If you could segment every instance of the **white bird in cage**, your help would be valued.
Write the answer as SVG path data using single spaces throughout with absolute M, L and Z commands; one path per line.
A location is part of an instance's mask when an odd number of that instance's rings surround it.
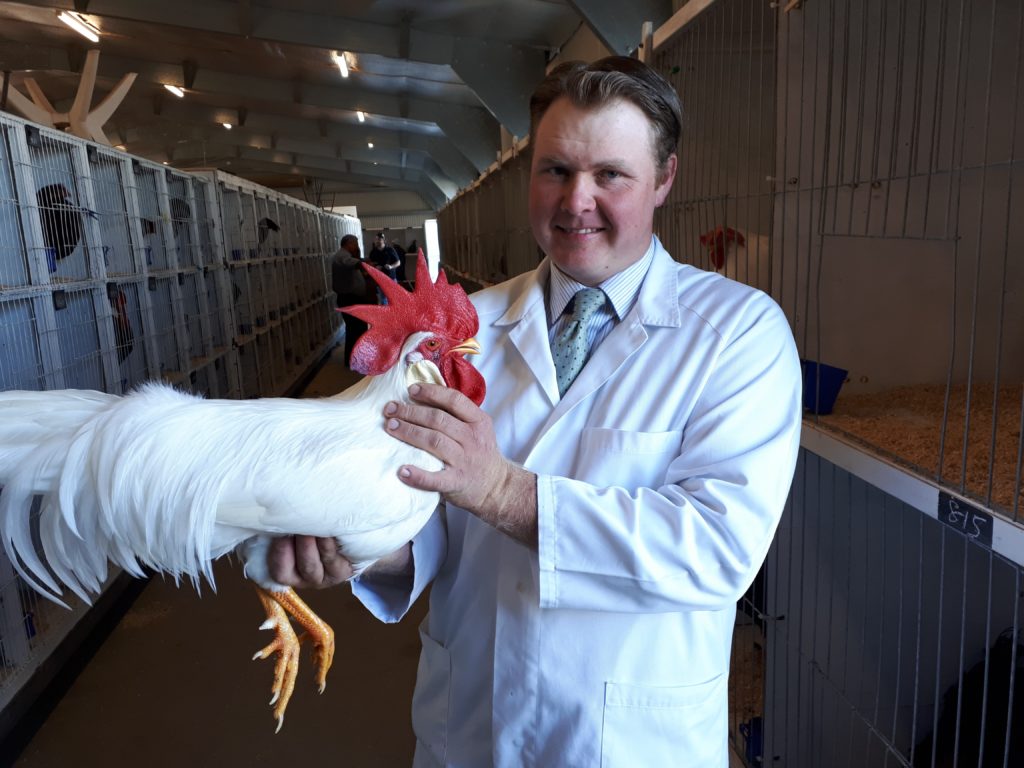
M 352 366 L 369 375 L 339 395 L 321 399 L 208 400 L 153 382 L 124 397 L 95 391 L 0 392 L 0 533 L 9 558 L 30 586 L 59 603 L 59 581 L 86 600 L 105 583 L 108 559 L 138 577 L 149 567 L 176 577 L 212 580 L 212 560 L 236 549 L 244 561 L 246 577 L 254 581 L 275 639 L 256 655 L 263 659 L 277 652 L 272 702 L 279 729 L 297 677 L 299 642 L 290 620 L 304 627 L 312 642 L 317 682 L 322 692 L 334 653 L 334 633 L 292 590 L 271 580 L 266 555 L 272 538 L 293 534 L 333 537 L 357 573 L 409 542 L 430 517 L 439 500 L 438 494 L 409 487 L 398 479 L 398 467 L 411 464 L 433 471 L 442 468 L 439 459 L 392 437 L 384 428 L 383 408 L 388 401 L 408 401 L 408 385 L 420 381 L 455 387 L 479 405 L 484 398 L 484 379 L 463 356 L 476 353 L 477 314 L 460 285 L 449 285 L 442 273 L 436 282 L 418 281 L 413 293 L 367 268 L 389 299 L 389 304 L 346 308 L 371 325 L 353 348 Z M 42 495 L 40 531 L 42 558 L 34 546 L 29 512 L 34 494 Z

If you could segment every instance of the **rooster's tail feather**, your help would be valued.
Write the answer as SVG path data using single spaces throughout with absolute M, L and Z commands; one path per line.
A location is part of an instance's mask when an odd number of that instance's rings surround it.
M 64 392 L 0 391 L 0 486 L 0 537 L 11 563 L 30 586 L 60 604 L 58 579 L 84 598 L 83 585 L 62 564 L 62 559 L 50 555 L 56 551 L 84 552 L 83 556 L 92 560 L 88 568 L 73 569 L 86 576 L 87 588 L 105 577 L 105 562 L 97 569 L 94 555 L 81 547 L 66 546 L 66 537 L 81 538 L 73 521 L 62 517 L 49 496 L 45 497 L 40 512 L 40 535 L 46 560 L 51 564 L 52 572 L 39 557 L 33 542 L 32 501 L 35 494 L 47 494 L 53 491 L 63 470 L 68 445 L 82 427 L 117 398 L 101 392 L 69 390 Z

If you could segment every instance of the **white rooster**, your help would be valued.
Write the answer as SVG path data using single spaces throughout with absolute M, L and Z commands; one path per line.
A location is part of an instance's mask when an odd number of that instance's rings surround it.
M 268 615 L 262 627 L 276 631 L 275 639 L 255 656 L 265 658 L 277 652 L 272 703 L 279 730 L 297 675 L 299 642 L 288 616 L 305 628 L 312 641 L 318 683 L 322 692 L 334 652 L 333 632 L 291 589 L 273 582 L 268 573 L 266 552 L 274 536 L 297 534 L 335 537 L 340 550 L 358 572 L 407 543 L 430 517 L 439 495 L 405 486 L 396 475 L 402 463 L 439 470 L 441 461 L 386 434 L 382 407 L 390 400 L 407 400 L 409 384 L 428 381 L 457 388 L 478 404 L 484 399 L 484 381 L 463 355 L 476 353 L 477 314 L 460 286 L 449 285 L 442 272 L 435 284 L 423 278 L 412 293 L 367 269 L 388 297 L 389 305 L 346 308 L 371 325 L 352 351 L 352 366 L 368 376 L 341 394 L 325 399 L 208 400 L 153 382 L 124 397 L 92 391 L 0 391 L 0 533 L 9 558 L 30 586 L 60 603 L 58 580 L 86 600 L 105 582 L 108 559 L 134 575 L 144 576 L 143 566 L 180 577 L 212 579 L 211 561 L 238 549 Z M 42 495 L 40 526 L 42 559 L 34 548 L 29 511 L 35 494 Z M 422 262 L 416 274 L 429 275 Z

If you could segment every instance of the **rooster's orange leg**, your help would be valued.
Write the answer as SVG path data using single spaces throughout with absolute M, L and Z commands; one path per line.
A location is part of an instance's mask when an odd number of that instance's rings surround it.
M 274 641 L 252 657 L 265 659 L 276 651 L 279 655 L 275 668 L 275 677 L 272 689 L 274 695 L 270 703 L 275 706 L 274 715 L 278 722 L 278 732 L 283 724 L 284 712 L 293 692 L 298 669 L 300 643 L 308 639 L 312 640 L 314 660 L 317 666 L 316 679 L 321 693 L 325 689 L 327 672 L 332 664 L 335 646 L 333 630 L 308 607 L 291 588 L 278 592 L 272 592 L 256 587 L 257 593 L 269 617 L 260 628 L 275 630 L 277 636 Z M 297 638 L 288 617 L 289 613 L 306 631 L 301 638 Z
M 267 614 L 267 620 L 261 625 L 260 629 L 274 629 L 276 638 L 269 644 L 254 655 L 253 659 L 265 659 L 274 653 L 278 654 L 274 672 L 273 695 L 270 703 L 274 708 L 274 716 L 278 722 L 275 732 L 278 732 L 283 724 L 284 713 L 293 692 L 298 669 L 300 642 L 292 627 L 285 609 L 276 598 L 275 593 L 271 593 L 257 586 L 256 592 Z
M 326 675 L 332 664 L 335 650 L 334 633 L 331 627 L 322 620 L 291 588 L 281 592 L 270 593 L 273 597 L 307 632 L 300 637 L 300 642 L 308 639 L 312 642 L 314 661 L 317 667 L 316 680 L 321 694 L 326 686 Z

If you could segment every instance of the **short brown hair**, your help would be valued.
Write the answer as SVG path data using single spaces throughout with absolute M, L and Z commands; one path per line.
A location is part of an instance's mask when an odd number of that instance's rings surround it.
M 553 69 L 534 91 L 530 101 L 530 137 L 533 144 L 539 123 L 549 107 L 559 98 L 566 97 L 577 107 L 587 108 L 604 104 L 616 98 L 622 98 L 634 104 L 648 119 L 654 131 L 655 157 L 658 168 L 663 169 L 671 154 L 676 151 L 681 134 L 682 112 L 679 98 L 672 85 L 653 69 L 636 59 L 622 56 L 610 56 L 588 64 L 581 61 L 566 62 Z

